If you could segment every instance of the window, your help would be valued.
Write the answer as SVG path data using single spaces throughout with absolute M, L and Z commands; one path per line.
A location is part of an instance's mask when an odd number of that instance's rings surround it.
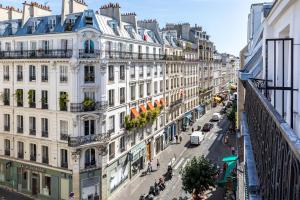
M 111 65 L 107 67 L 109 68 L 108 69 L 109 81 L 114 81 L 114 67 L 115 66 Z
M 23 133 L 23 124 L 24 124 L 23 120 L 23 116 L 21 115 L 17 115 L 17 133 Z
M 4 81 L 9 81 L 9 67 L 10 66 L 6 65 L 4 66 L 3 67 L 3 77 Z
M 126 66 L 122 65 L 120 67 L 120 80 L 125 80 L 125 67 Z
M 63 140 L 68 140 L 68 121 L 60 120 L 60 139 Z
M 130 135 L 131 141 L 131 147 L 135 145 L 136 141 L 136 134 L 134 131 L 134 133 Z
M 32 161 L 36 161 L 36 144 L 30 144 L 30 160 Z
M 50 44 L 48 40 L 47 40 L 43 40 L 42 43 L 42 49 L 45 51 L 43 52 L 47 54 L 48 52 L 49 54 Z
M 126 149 L 126 142 L 125 144 L 126 140 L 125 136 L 122 136 L 120 139 L 120 146 L 119 144 L 120 151 L 121 153 L 125 151 Z
M 154 83 L 154 93 L 157 94 L 158 90 L 158 85 L 156 84 L 158 84 L 156 80 Z
M 91 40 L 86 40 L 84 43 L 84 49 L 85 53 L 94 53 L 94 42 Z
M 11 51 L 11 43 L 9 42 L 5 42 L 5 51 Z
M 18 142 L 18 158 L 23 159 L 24 157 L 24 143 L 19 141 Z
M 10 89 L 6 88 L 5 87 L 3 94 L 3 98 L 2 96 L 3 100 L 3 104 L 6 105 L 10 105 Z
M 158 72 L 158 67 L 156 65 L 154 68 L 154 75 L 157 76 Z
M 32 81 L 36 81 L 36 70 L 35 66 L 31 65 L 29 67 L 29 81 L 31 82 Z
M 115 142 L 113 142 L 109 144 L 109 158 L 110 160 L 114 158 L 115 156 Z
M 36 118 L 34 117 L 29 117 L 29 134 L 32 135 L 36 135 Z
M 147 83 L 147 96 L 151 95 L 151 83 Z
M 109 90 L 109 106 L 114 106 L 114 90 L 112 89 L 113 90 Z
M 64 168 L 68 168 L 68 151 L 64 149 L 61 149 L 61 167 Z
M 115 116 L 110 116 L 108 122 L 108 133 L 110 134 L 114 132 L 115 124 Z
M 125 102 L 125 88 L 123 87 L 121 88 L 120 89 L 120 104 L 126 103 Z
M 95 101 L 95 92 L 93 91 L 85 91 L 84 94 L 84 99 L 88 98 L 89 99 L 93 101 Z
M 139 66 L 139 77 L 142 78 L 143 76 L 143 66 Z
M 49 158 L 48 154 L 49 154 L 48 146 L 42 146 L 42 163 L 47 164 L 49 163 Z
M 131 95 L 131 99 L 132 101 L 135 100 L 135 92 L 136 86 L 134 85 L 130 87 Z
M 42 82 L 48 82 L 48 66 L 44 65 L 42 65 L 41 68 L 42 72 L 41 70 L 42 75 L 41 73 L 41 78 Z
M 42 109 L 48 109 L 48 91 L 44 90 L 42 90 L 41 93 L 41 99 Z
M 160 83 L 160 92 L 163 92 L 163 80 L 161 80 Z
M 162 66 L 159 67 L 160 74 L 162 77 L 163 73 L 163 69 Z
M 23 66 L 18 65 L 17 68 L 17 81 L 23 81 Z
M 67 66 L 60 66 L 60 81 L 61 83 L 69 81 L 68 80 L 68 71 Z
M 84 79 L 85 83 L 94 83 L 95 81 L 95 71 L 94 66 L 85 66 L 84 69 Z
M 10 114 L 4 114 L 4 131 L 10 131 Z
M 42 137 L 48 137 L 48 119 L 46 118 L 41 118 L 41 125 L 42 133 Z
M 48 24 L 48 26 L 51 32 L 55 27 L 56 25 L 56 20 L 54 19 L 49 19 Z
M 120 115 L 120 128 L 124 128 L 125 126 L 125 112 L 121 112 Z
M 147 45 L 146 50 L 146 59 L 149 59 L 149 47 Z
M 130 69 L 130 76 L 131 78 L 135 78 L 135 66 L 131 66 Z
M 95 154 L 95 150 L 93 149 L 87 149 L 85 152 L 85 168 L 92 167 L 96 165 Z
M 85 136 L 90 135 L 94 135 L 95 133 L 95 120 L 88 120 L 84 121 L 84 130 Z
M 149 66 L 147 66 L 147 76 L 149 77 L 151 74 L 151 67 Z
M 67 108 L 68 96 L 67 92 L 60 92 L 59 103 L 61 112 L 62 111 L 67 111 Z
M 35 90 L 29 90 L 28 93 L 28 103 L 30 108 L 35 108 L 36 106 L 36 94 Z
M 5 138 L 4 143 L 5 155 L 8 156 L 10 156 L 10 140 L 6 139 Z
M 143 98 L 144 94 L 144 84 L 140 84 L 139 86 L 139 90 L 140 98 Z

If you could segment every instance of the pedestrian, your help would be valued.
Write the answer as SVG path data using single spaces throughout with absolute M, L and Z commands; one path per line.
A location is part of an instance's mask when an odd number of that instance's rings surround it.
M 176 134 L 175 138 L 175 142 L 178 143 L 178 136 Z
M 233 145 L 231 148 L 232 155 L 235 155 L 235 147 Z
M 161 168 L 160 167 L 160 164 L 158 158 L 157 160 L 157 169 Z
M 180 144 L 182 141 L 182 136 L 180 134 L 179 138 Z
M 226 161 L 223 165 L 223 172 L 224 174 L 227 168 L 227 164 Z
M 147 173 L 151 173 L 152 169 L 151 162 L 150 161 L 148 162 Z
M 192 132 L 194 132 L 194 128 L 192 126 Z

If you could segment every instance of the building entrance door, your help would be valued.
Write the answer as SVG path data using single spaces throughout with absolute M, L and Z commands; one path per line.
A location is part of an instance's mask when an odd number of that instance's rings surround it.
M 147 155 L 147 160 L 150 161 L 151 161 L 151 143 L 150 142 L 146 145 Z
M 37 177 L 38 175 L 33 173 L 32 176 L 31 181 L 31 185 L 32 195 L 37 195 L 38 193 L 39 188 L 38 177 Z

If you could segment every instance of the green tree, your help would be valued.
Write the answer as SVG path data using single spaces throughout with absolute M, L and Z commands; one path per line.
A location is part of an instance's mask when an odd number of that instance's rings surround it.
M 209 187 L 215 187 L 216 182 L 215 178 L 214 178 L 217 173 L 217 169 L 206 159 L 202 156 L 203 157 L 195 157 L 181 170 L 183 189 L 187 192 L 195 194 L 197 196 L 205 191 L 209 189 Z

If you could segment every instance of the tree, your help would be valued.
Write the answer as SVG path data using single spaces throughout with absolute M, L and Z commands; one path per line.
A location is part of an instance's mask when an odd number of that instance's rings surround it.
M 195 157 L 189 162 L 187 164 L 182 170 L 180 173 L 181 173 L 182 177 L 183 190 L 187 192 L 195 194 L 197 197 L 205 191 L 209 189 L 209 187 L 214 187 L 216 183 L 215 176 L 217 173 L 217 169 L 206 159 L 202 156 L 197 158 Z

